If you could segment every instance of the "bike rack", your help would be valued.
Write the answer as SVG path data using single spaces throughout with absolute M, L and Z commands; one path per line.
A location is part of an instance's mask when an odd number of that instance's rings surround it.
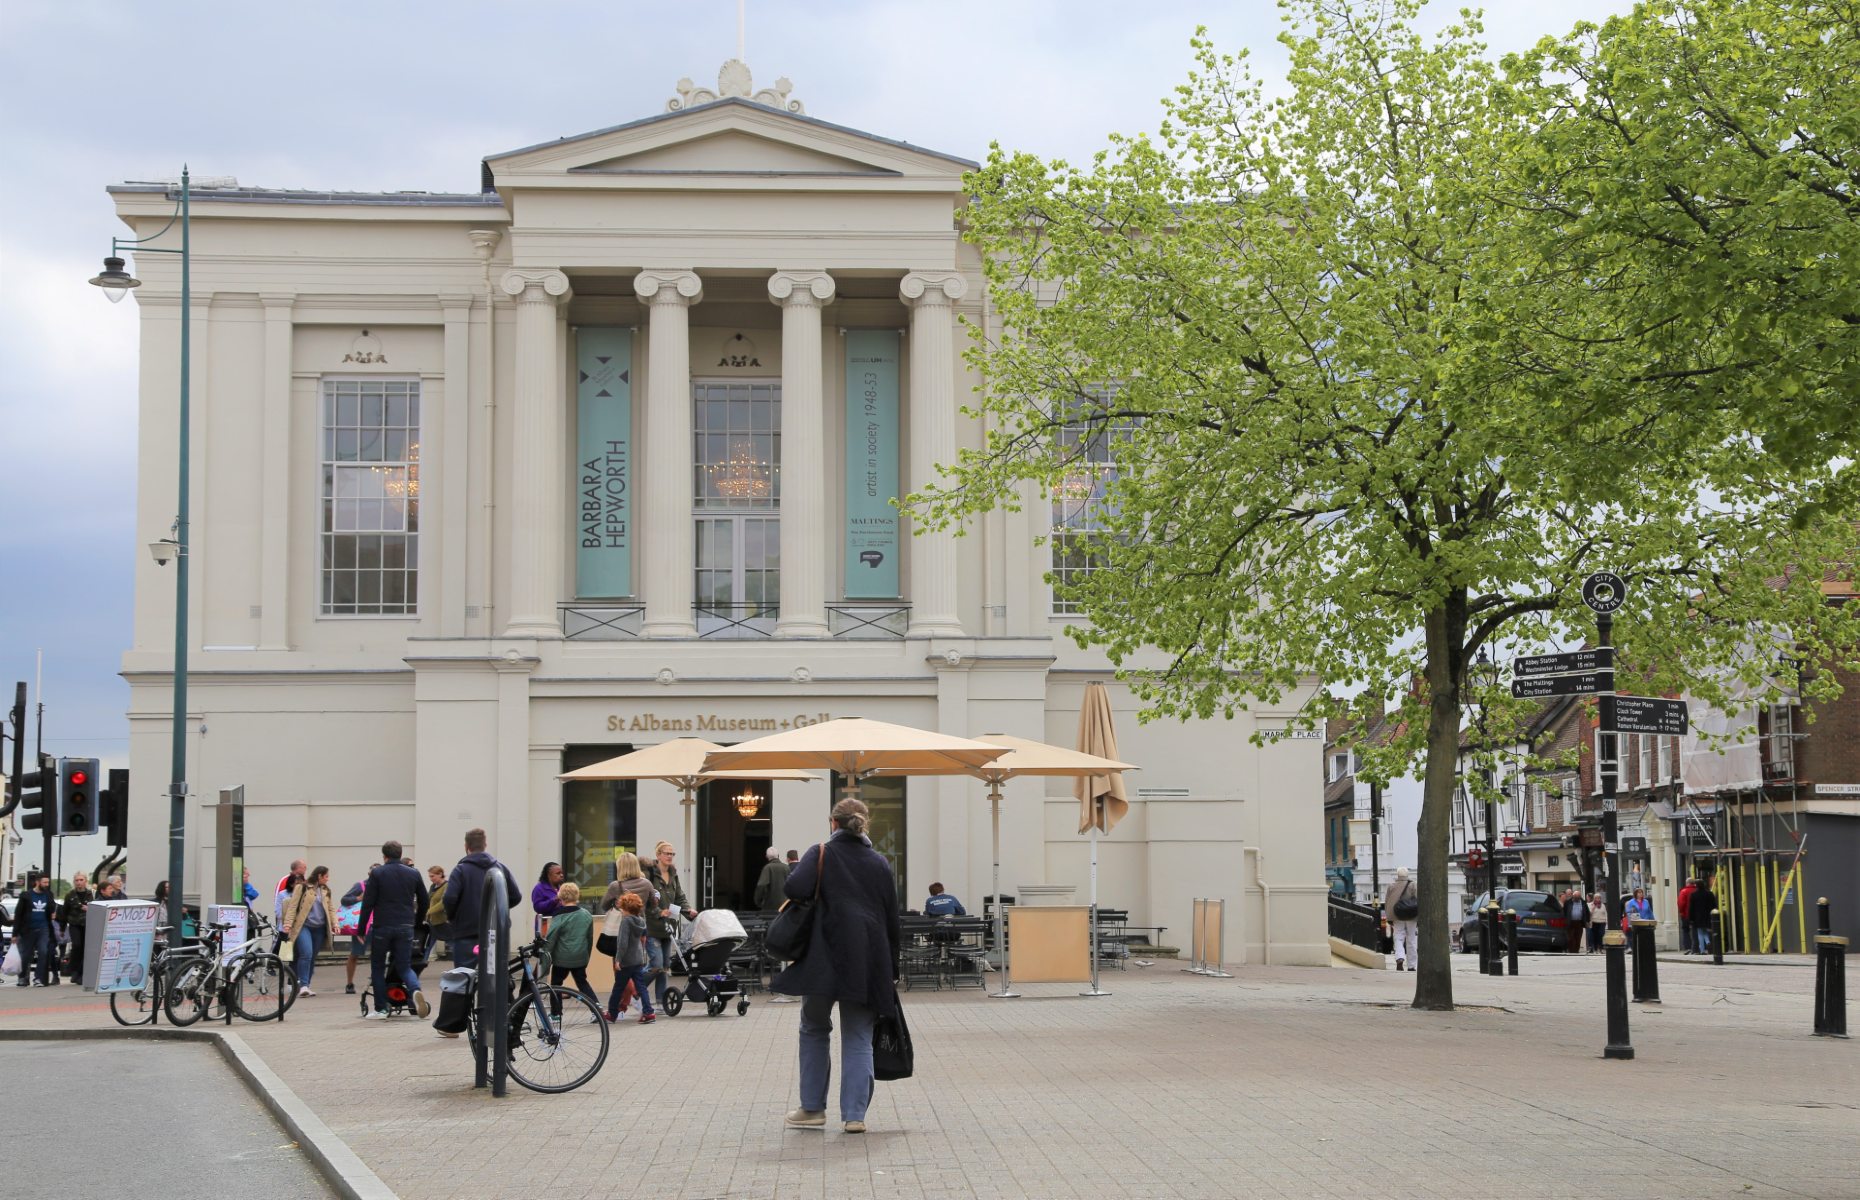
M 492 1097 L 503 1098 L 507 1093 L 509 1051 L 508 1036 L 509 999 L 503 949 L 509 939 L 509 907 L 506 878 L 502 869 L 494 865 L 486 871 L 479 903 L 481 942 L 477 963 L 478 974 L 476 994 L 480 1035 L 474 1047 L 475 1087 L 490 1086 Z

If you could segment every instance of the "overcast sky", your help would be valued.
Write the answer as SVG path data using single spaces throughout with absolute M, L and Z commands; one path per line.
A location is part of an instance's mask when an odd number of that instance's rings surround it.
M 134 513 L 137 321 L 133 303 L 111 306 L 87 283 L 120 226 L 102 189 L 114 181 L 176 177 L 184 161 L 197 173 L 279 188 L 476 191 L 482 156 L 661 112 L 681 75 L 714 87 L 717 67 L 736 52 L 734 0 L 656 3 L 484 0 L 261 3 L 178 0 L 5 0 L 0 18 L 0 332 L 0 708 L 11 703 L 13 680 L 32 680 L 35 649 L 43 648 L 46 745 L 53 754 L 94 755 L 125 765 L 127 687 L 116 674 L 130 632 L 130 568 L 143 543 L 163 535 L 172 513 Z M 1109 133 L 1154 128 L 1160 98 L 1185 77 L 1194 25 L 1204 22 L 1223 50 L 1250 49 L 1255 70 L 1270 81 L 1282 75 L 1278 10 L 1267 0 L 1189 6 L 1086 0 L 748 0 L 747 59 L 759 86 L 787 75 L 810 115 L 973 159 L 992 143 L 1082 161 Z M 1488 38 L 1496 54 L 1627 7 L 1626 0 L 1499 1 L 1487 10 Z M 1436 5 L 1430 23 L 1445 24 L 1459 5 Z M 66 872 L 94 850 L 69 847 Z

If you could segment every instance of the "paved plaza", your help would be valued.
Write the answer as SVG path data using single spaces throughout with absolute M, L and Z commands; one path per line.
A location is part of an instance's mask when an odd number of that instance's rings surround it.
M 1458 1012 L 1421 1014 L 1407 1007 L 1413 976 L 1360 970 L 1234 967 L 1234 980 L 1194 978 L 1171 963 L 1107 975 L 1110 998 L 1078 998 L 1075 987 L 1032 986 L 1023 1000 L 990 1000 L 972 991 L 906 995 L 919 1055 L 916 1079 L 879 1086 L 866 1136 L 783 1130 L 779 1119 L 794 1103 L 797 1006 L 757 1003 L 746 1017 L 686 1014 L 646 1027 L 619 1025 L 601 1076 L 568 1097 L 474 1092 L 468 1050 L 414 1022 L 362 1023 L 352 998 L 326 993 L 299 1003 L 282 1026 L 238 1024 L 237 1033 L 400 1196 L 695 1197 L 1378 1197 L 1686 1197 L 1860 1197 L 1860 1043 L 1810 1037 L 1813 968 L 1803 959 L 1749 965 L 1662 961 L 1663 1006 L 1633 1010 L 1634 1062 L 1605 1061 L 1601 958 L 1528 956 L 1520 978 L 1484 979 L 1455 959 Z M 102 1003 L 71 988 L 23 991 L 0 989 L 0 1028 L 112 1025 Z

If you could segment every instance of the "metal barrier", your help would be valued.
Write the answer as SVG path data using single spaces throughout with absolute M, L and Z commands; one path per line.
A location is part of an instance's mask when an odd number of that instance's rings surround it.
M 501 867 L 494 865 L 485 872 L 479 904 L 481 935 L 477 964 L 478 1035 L 473 1046 L 476 1087 L 490 1086 L 493 1097 L 503 1098 L 507 1092 L 509 1053 L 509 975 L 503 958 L 510 939 L 507 882 Z
M 1379 910 L 1355 903 L 1333 893 L 1328 897 L 1328 935 L 1366 950 L 1382 952 L 1381 914 Z
M 1225 900 L 1195 898 L 1192 902 L 1191 931 L 1191 967 L 1183 968 L 1183 972 L 1214 978 L 1232 978 L 1232 974 L 1221 970 L 1220 956 L 1223 944 Z

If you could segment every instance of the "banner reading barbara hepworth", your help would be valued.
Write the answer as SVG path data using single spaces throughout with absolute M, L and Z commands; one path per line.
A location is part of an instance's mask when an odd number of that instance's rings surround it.
M 845 525 L 843 535 L 845 594 L 847 598 L 896 598 L 899 594 L 899 512 L 892 502 L 899 494 L 899 366 L 900 334 L 894 330 L 851 330 L 845 334 Z
M 577 406 L 576 595 L 586 599 L 630 596 L 631 528 L 632 511 L 631 484 L 631 370 L 632 329 L 582 326 L 577 333 Z

